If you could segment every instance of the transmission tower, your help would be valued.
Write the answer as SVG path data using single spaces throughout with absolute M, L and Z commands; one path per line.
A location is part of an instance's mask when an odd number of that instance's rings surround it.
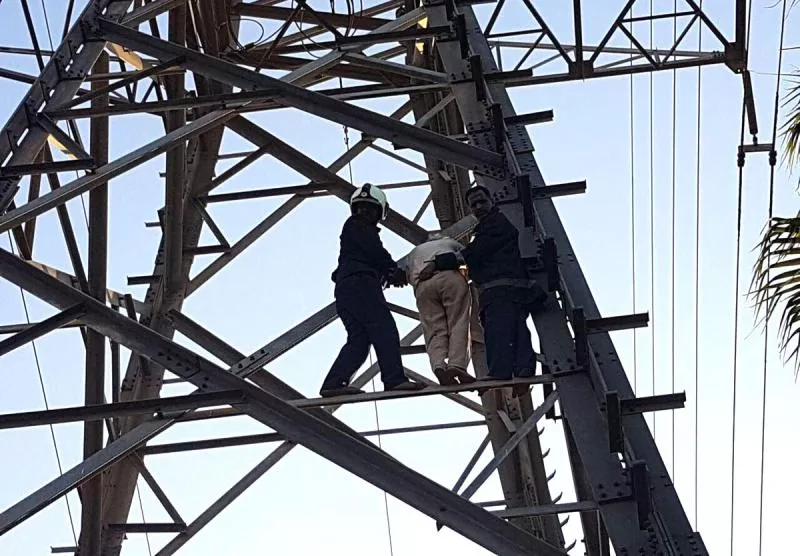
M 584 193 L 587 182 L 544 184 L 526 127 L 554 119 L 551 111 L 516 114 L 508 90 L 533 85 L 723 64 L 743 76 L 747 96 L 745 1 L 728 2 L 735 29 L 724 33 L 695 0 L 678 0 L 674 11 L 644 14 L 635 0 L 603 4 L 610 24 L 585 32 L 581 0 L 563 4 L 573 28 L 554 27 L 535 0 L 395 0 L 352 3 L 267 0 L 91 0 L 82 7 L 71 0 L 57 20 L 66 22 L 53 53 L 43 47 L 26 0 L 18 24 L 28 28 L 32 43 L 13 50 L 28 59 L 32 73 L 0 68 L 0 77 L 30 85 L 18 108 L 7 117 L 0 139 L 0 231 L 13 235 L 14 250 L 0 250 L 0 276 L 59 311 L 41 322 L 4 324 L 0 356 L 43 336 L 71 329 L 85 346 L 85 404 L 79 407 L 0 415 L 2 428 L 84 421 L 84 460 L 0 513 L 2 535 L 76 488 L 80 492 L 81 522 L 78 546 L 60 549 L 84 555 L 118 555 L 129 535 L 150 531 L 174 535 L 158 555 L 174 554 L 297 444 L 320 455 L 491 552 L 503 555 L 611 554 L 707 554 L 700 534 L 692 528 L 642 414 L 682 407 L 686 396 L 676 393 L 635 397 L 608 332 L 647 326 L 648 314 L 601 316 L 551 198 Z M 338 318 L 331 303 L 248 355 L 240 352 L 184 312 L 185 301 L 300 204 L 331 195 L 347 202 L 354 186 L 342 171 L 365 151 L 424 167 L 428 177 L 418 182 L 381 182 L 385 189 L 429 188 L 429 195 L 415 215 L 391 211 L 384 227 L 413 245 L 425 241 L 429 233 L 419 222 L 431 204 L 439 226 L 458 238 L 467 238 L 475 222 L 465 209 L 463 195 L 472 182 L 485 186 L 519 231 L 521 252 L 550 294 L 544 311 L 533 316 L 541 347 L 540 372 L 531 381 L 534 394 L 517 399 L 505 387 L 471 398 L 463 386 L 437 387 L 427 372 L 408 375 L 431 386 L 418 393 L 378 392 L 325 401 L 303 394 L 267 370 L 271 363 Z M 439 484 L 394 458 L 333 415 L 340 405 L 406 397 L 444 396 L 479 415 L 489 435 L 453 489 Z M 281 445 L 197 519 L 187 521 L 146 464 L 148 455 L 267 441 L 250 437 L 220 438 L 154 447 L 148 443 L 177 422 L 197 423 L 228 415 L 246 415 L 270 428 Z M 151 273 L 128 277 L 130 287 L 147 286 L 143 297 L 108 289 L 108 183 L 154 159 L 164 163 L 163 206 L 146 225 L 162 234 Z M 327 166 L 254 121 L 258 113 L 306 113 L 345 127 L 356 140 Z M 562 431 L 577 500 L 563 503 L 551 491 L 538 427 L 548 418 Z M 235 242 L 212 218 L 212 204 L 280 197 L 286 201 Z M 277 160 L 307 180 L 299 185 L 219 193 L 214 190 L 266 159 Z M 127 523 L 138 480 L 146 481 L 173 521 L 167 523 Z M 648 48 L 640 30 L 664 19 L 676 23 L 677 35 L 670 48 Z M 79 246 L 66 205 L 88 193 L 88 246 Z M 40 243 L 66 244 L 70 269 L 36 259 Z M 504 499 L 478 505 L 471 496 L 496 472 Z M 56 209 L 63 234 L 40 238 L 36 218 Z M 564 537 L 561 515 L 578 513 L 583 533 L 580 545 Z M 124 131 L 141 146 L 116 156 L 108 149 Z M 163 124 L 163 134 L 143 137 L 135 134 L 137 118 Z M 406 356 L 422 353 L 418 325 L 402 339 Z M 196 387 L 189 395 L 162 395 L 162 387 L 175 382 Z M 491 461 L 466 483 L 486 445 L 494 449 Z M 403 101 L 391 114 L 375 110 L 374 98 Z M 244 21 L 258 21 L 268 37 L 246 37 Z M 702 30 L 705 50 L 693 52 L 682 45 Z M 222 364 L 173 340 L 177 331 Z M 230 137 L 251 147 L 238 153 L 221 150 Z M 472 362 L 479 377 L 486 372 L 479 343 Z M 354 382 L 363 387 L 378 373 L 372 364 Z M 526 15 L 510 24 L 504 13 L 513 7 Z M 396 313 L 414 319 L 414 310 L 394 305 Z

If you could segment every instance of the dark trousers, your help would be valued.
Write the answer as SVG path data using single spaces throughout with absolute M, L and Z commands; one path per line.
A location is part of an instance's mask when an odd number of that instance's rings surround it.
M 500 379 L 509 379 L 513 377 L 532 376 L 535 370 L 536 362 L 536 356 L 532 346 L 531 336 L 526 321 L 530 309 L 524 304 L 507 299 L 497 299 L 487 304 L 480 312 L 480 318 L 484 331 L 489 376 Z
M 378 278 L 370 274 L 362 273 L 344 278 L 337 283 L 335 289 L 335 304 L 337 312 L 347 332 L 347 339 L 324 381 L 323 389 L 338 388 L 349 385 L 350 379 L 366 360 L 368 356 L 370 345 L 374 346 L 381 373 L 381 378 L 385 388 L 391 388 L 406 381 L 401 358 L 399 333 L 384 297 Z

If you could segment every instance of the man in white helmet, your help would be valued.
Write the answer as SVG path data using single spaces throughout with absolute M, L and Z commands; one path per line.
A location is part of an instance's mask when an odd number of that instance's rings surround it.
M 340 237 L 340 251 L 337 268 L 331 276 L 335 284 L 334 296 L 337 312 L 347 332 L 347 340 L 323 382 L 320 393 L 324 397 L 361 393 L 360 389 L 349 385 L 351 378 L 368 357 L 370 345 L 374 346 L 385 390 L 418 390 L 424 388 L 422 384 L 411 382 L 406 378 L 401 360 L 399 332 L 383 295 L 383 284 L 401 287 L 407 284 L 405 274 L 382 245 L 379 235 L 378 221 L 386 218 L 389 207 L 385 194 L 376 186 L 366 183 L 351 195 L 351 216 L 345 221 Z
M 454 264 L 448 268 L 438 268 L 436 262 L 448 254 L 453 261 L 459 261 L 459 253 L 464 246 L 440 232 L 430 233 L 430 240 L 415 247 L 407 258 L 407 279 L 413 287 L 430 363 L 436 377 L 442 385 L 463 384 L 475 382 L 475 378 L 466 371 L 470 358 L 470 328 L 472 302 L 470 288 L 464 275 Z

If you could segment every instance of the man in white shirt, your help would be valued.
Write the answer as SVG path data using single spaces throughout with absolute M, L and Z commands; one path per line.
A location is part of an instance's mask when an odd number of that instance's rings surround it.
M 472 318 L 472 302 L 470 288 L 464 275 L 457 269 L 437 270 L 435 262 L 438 256 L 446 255 L 459 257 L 459 253 L 463 246 L 458 242 L 439 233 L 432 233 L 428 242 L 416 246 L 407 257 L 407 280 L 413 287 L 430 363 L 435 375 L 442 385 L 474 383 L 475 379 L 466 371 L 470 356 L 470 326 Z

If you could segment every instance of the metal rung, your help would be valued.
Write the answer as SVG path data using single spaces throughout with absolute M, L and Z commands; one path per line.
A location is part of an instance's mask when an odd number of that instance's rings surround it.
M 505 120 L 506 124 L 511 125 L 517 124 L 526 125 L 551 122 L 554 118 L 553 110 L 544 110 L 546 111 L 541 111 L 506 117 Z
M 123 530 L 126 533 L 181 533 L 185 531 L 187 527 L 185 523 L 125 523 L 121 524 L 108 524 L 109 529 Z
M 677 393 L 649 396 L 621 400 L 621 415 L 628 415 L 639 414 L 647 412 L 659 411 L 685 408 L 686 396 L 685 392 Z
M 127 279 L 128 286 L 135 285 L 153 284 L 161 279 L 161 275 L 144 275 L 140 276 L 129 276 Z
M 497 72 L 485 74 L 485 81 L 490 82 L 503 81 L 512 79 L 532 77 L 533 73 L 533 69 L 529 68 L 527 69 Z
M 638 313 L 636 314 L 624 315 L 586 320 L 587 333 L 592 334 L 592 333 L 607 332 L 618 330 L 624 330 L 636 328 L 644 328 L 648 326 L 649 322 L 649 313 Z
M 231 249 L 230 245 L 211 245 L 209 246 L 199 246 L 185 249 L 184 252 L 185 254 L 194 255 L 203 255 L 208 254 L 227 253 Z
M 586 180 L 582 181 L 570 182 L 560 184 L 550 185 L 542 187 L 535 187 L 531 188 L 531 194 L 534 199 L 550 198 L 569 195 L 585 193 L 587 188 Z

